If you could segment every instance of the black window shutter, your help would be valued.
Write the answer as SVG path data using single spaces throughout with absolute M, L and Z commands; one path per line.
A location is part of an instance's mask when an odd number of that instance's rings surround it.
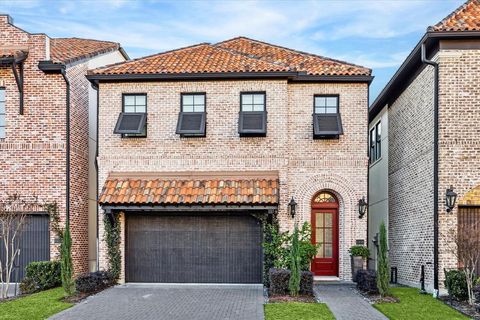
M 206 113 L 202 112 L 181 112 L 179 115 L 176 133 L 182 136 L 205 136 L 206 118 Z
M 240 136 L 266 136 L 266 125 L 267 113 L 264 111 L 254 112 L 248 111 L 250 112 L 240 112 L 239 117 L 239 132 Z
M 120 113 L 114 131 L 115 134 L 142 134 L 144 131 L 146 125 L 146 121 L 147 113 Z
M 343 134 L 343 129 L 340 114 L 314 114 L 313 118 L 314 136 L 315 139 L 330 138 L 338 138 L 338 136 Z

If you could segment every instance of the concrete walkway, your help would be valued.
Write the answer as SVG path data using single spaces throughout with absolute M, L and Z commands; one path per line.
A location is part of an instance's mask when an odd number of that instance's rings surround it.
M 315 294 L 320 301 L 326 303 L 336 318 L 338 320 L 389 320 L 384 315 L 370 305 L 370 303 L 363 298 L 360 294 L 356 292 L 354 284 L 317 284 L 314 289 Z
M 128 319 L 143 320 L 151 319 L 180 320 L 263 320 L 263 285 L 198 285 L 192 284 L 188 285 L 136 284 L 126 284 L 117 286 L 106 290 L 54 316 L 50 319 L 80 320 L 84 319 L 109 320 L 113 319 L 118 320 Z

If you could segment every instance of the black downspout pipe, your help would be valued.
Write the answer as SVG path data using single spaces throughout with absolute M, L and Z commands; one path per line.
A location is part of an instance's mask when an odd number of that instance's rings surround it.
M 96 271 L 100 271 L 99 258 L 100 253 L 99 244 L 99 208 L 98 204 L 99 194 L 99 175 L 98 168 L 99 142 L 99 104 L 100 100 L 99 95 L 99 84 L 97 83 L 91 86 L 97 91 L 97 95 L 96 100 L 97 98 L 96 123 L 96 143 L 95 158 L 94 162 L 96 173 Z
M 426 52 L 425 43 L 423 43 L 421 49 L 421 58 L 423 63 L 430 65 L 434 67 L 434 154 L 433 158 L 434 166 L 433 170 L 434 180 L 434 211 L 433 215 L 434 219 L 434 260 L 433 266 L 434 270 L 434 296 L 438 298 L 439 288 L 439 263 L 438 259 L 439 249 L 439 214 L 438 209 L 439 206 L 438 201 L 439 189 L 438 182 L 439 178 L 438 171 L 438 162 L 439 146 L 438 147 L 439 126 L 439 67 L 437 62 L 426 59 Z
M 366 246 L 370 248 L 369 239 L 369 231 L 370 211 L 369 213 L 370 206 L 369 189 L 370 183 L 369 179 L 370 179 L 370 142 L 369 129 L 370 131 L 369 124 L 369 108 L 370 94 L 369 89 L 370 91 L 370 85 L 368 85 L 367 92 L 367 135 L 366 133 L 367 139 L 367 192 L 367 224 L 366 233 L 367 231 L 366 240 Z M 370 258 L 367 258 L 367 269 L 369 269 L 369 262 Z
M 70 144 L 70 83 L 67 76 L 65 67 L 60 70 L 66 84 L 66 228 L 70 228 L 70 160 L 71 158 L 70 153 L 71 149 Z

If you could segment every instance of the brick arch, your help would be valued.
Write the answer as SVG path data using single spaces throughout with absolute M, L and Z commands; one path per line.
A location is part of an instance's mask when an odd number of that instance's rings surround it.
M 343 279 L 348 279 L 351 277 L 350 272 L 350 261 L 347 251 L 356 234 L 356 224 L 354 219 L 357 219 L 357 202 L 359 198 L 358 193 L 351 186 L 353 183 L 341 176 L 329 173 L 323 173 L 308 178 L 302 182 L 294 194 L 294 197 L 297 203 L 297 215 L 295 219 L 299 224 L 311 221 L 311 202 L 313 197 L 320 191 L 326 191 L 332 193 L 337 198 L 339 205 L 339 277 Z M 348 223 L 348 228 L 345 227 Z
M 469 205 L 480 206 L 480 185 L 477 185 L 477 186 L 471 189 L 462 196 L 458 201 L 458 205 L 460 206 L 465 205 Z

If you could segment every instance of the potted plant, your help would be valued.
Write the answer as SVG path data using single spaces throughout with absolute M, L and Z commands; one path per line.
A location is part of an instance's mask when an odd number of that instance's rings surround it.
M 349 252 L 351 256 L 352 274 L 352 278 L 355 283 L 355 278 L 357 271 L 363 269 L 365 260 L 369 257 L 370 253 L 369 249 L 365 246 L 361 245 L 353 245 L 349 250 Z

